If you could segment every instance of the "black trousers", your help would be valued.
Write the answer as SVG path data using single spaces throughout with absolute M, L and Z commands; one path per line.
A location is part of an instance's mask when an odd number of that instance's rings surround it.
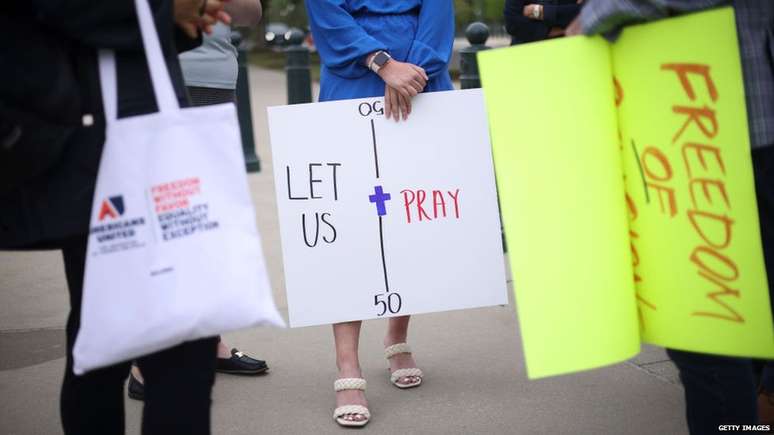
M 685 392 L 687 420 L 691 435 L 715 434 L 721 424 L 757 424 L 756 393 L 756 384 L 752 359 L 725 357 L 667 349 L 668 354 L 678 368 Z M 772 280 L 774 280 L 774 144 L 763 148 L 755 149 L 752 153 L 764 256 L 769 283 L 769 295 L 774 309 L 774 295 L 772 295 Z M 768 366 L 763 374 L 765 379 L 770 368 Z
M 141 358 L 138 362 L 145 380 L 145 396 L 142 429 L 144 435 L 170 435 L 174 434 L 201 435 L 210 435 L 210 418 L 211 392 L 213 388 L 217 338 L 208 338 L 185 343 Z M 86 237 L 67 242 L 63 251 L 71 308 L 67 324 L 67 361 L 61 395 L 61 417 L 65 435 L 124 435 L 124 384 L 130 369 L 130 361 L 76 376 L 72 371 L 73 361 L 72 350 L 79 327 L 86 251 Z
M 733 424 L 757 424 L 756 386 L 754 379 L 752 360 L 748 359 L 727 357 L 667 349 L 667 353 L 678 368 L 685 393 L 687 423 L 691 435 L 716 434 L 720 425 Z

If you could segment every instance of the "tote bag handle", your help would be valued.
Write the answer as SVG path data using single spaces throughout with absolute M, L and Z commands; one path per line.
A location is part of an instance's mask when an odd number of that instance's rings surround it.
M 139 25 L 146 56 L 146 60 L 157 105 L 160 113 L 171 113 L 179 110 L 178 100 L 165 62 L 152 13 L 147 0 L 135 0 L 135 6 L 138 17 Z M 100 78 L 106 122 L 117 120 L 117 85 L 115 59 L 113 50 L 99 50 L 99 64 Z

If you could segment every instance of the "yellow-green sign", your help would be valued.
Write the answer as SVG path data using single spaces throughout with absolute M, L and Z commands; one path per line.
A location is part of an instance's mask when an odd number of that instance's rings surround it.
M 627 28 L 614 45 L 598 37 L 566 38 L 479 53 L 479 63 L 490 122 L 499 191 L 529 377 L 535 378 L 571 372 L 618 362 L 637 354 L 641 341 L 678 349 L 725 355 L 774 358 L 774 334 L 758 224 L 742 78 L 733 11 L 725 8 Z

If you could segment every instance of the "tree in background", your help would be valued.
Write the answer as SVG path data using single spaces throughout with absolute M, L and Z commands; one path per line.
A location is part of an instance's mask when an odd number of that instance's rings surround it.
M 267 23 L 283 23 L 291 27 L 296 27 L 304 30 L 308 30 L 308 23 L 304 0 L 271 0 L 271 6 L 268 14 L 264 13 Z M 265 6 L 263 11 L 266 11 Z
M 490 31 L 494 34 L 502 34 L 504 0 L 453 0 L 455 4 L 456 31 L 459 36 L 464 35 L 465 28 L 473 21 L 482 21 L 490 26 Z M 263 8 L 263 17 L 253 36 L 258 47 L 263 47 L 266 24 L 273 23 L 283 23 L 291 27 L 297 27 L 303 30 L 308 30 L 308 24 L 304 0 L 262 0 Z
M 477 21 L 481 21 L 487 24 L 493 34 L 499 34 L 503 32 L 502 29 L 504 22 L 503 14 L 504 0 L 454 0 L 455 4 L 456 26 L 456 31 L 459 36 L 464 35 L 465 28 L 472 22 Z

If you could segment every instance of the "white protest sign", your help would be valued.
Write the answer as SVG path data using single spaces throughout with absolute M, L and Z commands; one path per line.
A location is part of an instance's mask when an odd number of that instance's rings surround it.
M 481 90 L 470 90 L 423 94 L 414 98 L 410 119 L 397 123 L 383 117 L 383 98 L 373 98 L 268 108 L 268 114 L 285 270 L 290 323 L 293 327 L 507 304 L 506 283 L 496 191 L 486 115 Z

